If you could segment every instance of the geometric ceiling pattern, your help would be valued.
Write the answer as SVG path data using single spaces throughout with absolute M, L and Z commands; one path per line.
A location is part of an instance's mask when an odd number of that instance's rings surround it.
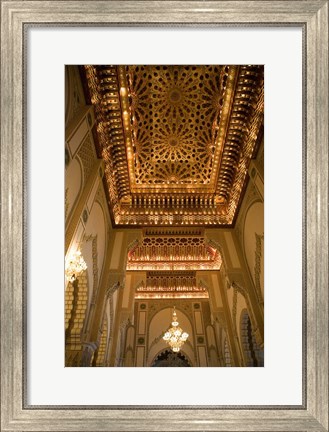
M 95 106 L 98 141 L 105 164 L 105 174 L 114 226 L 232 226 L 247 179 L 248 166 L 257 146 L 263 123 L 264 103 L 264 66 L 209 65 L 193 66 L 160 65 L 100 66 L 84 66 L 90 102 Z
M 186 185 L 193 185 L 193 188 L 207 188 L 213 180 L 214 171 L 217 130 L 222 110 L 227 79 L 227 73 L 223 67 L 209 66 L 196 67 L 142 66 L 128 66 L 129 87 L 131 98 L 131 117 L 134 154 L 134 159 L 131 169 L 130 175 L 133 191 L 144 191 L 155 190 L 165 187 L 173 191 L 180 190 Z

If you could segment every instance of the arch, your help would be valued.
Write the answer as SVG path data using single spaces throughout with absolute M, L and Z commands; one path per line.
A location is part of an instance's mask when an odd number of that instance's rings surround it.
M 264 245 L 264 204 L 261 200 L 257 199 L 250 204 L 245 213 L 243 225 L 243 233 L 242 238 L 243 246 L 242 248 L 245 261 L 251 278 L 256 288 L 257 296 L 264 298 L 264 284 L 263 280 L 264 276 L 263 272 L 264 264 L 264 255 L 263 251 Z
M 262 348 L 257 344 L 255 337 L 253 333 L 251 321 L 248 312 L 245 308 L 241 313 L 240 321 L 241 335 L 241 343 L 246 366 L 249 367 L 260 367 L 264 366 L 264 352 Z
M 172 316 L 173 306 L 168 306 L 168 304 L 167 304 L 157 310 L 150 320 L 148 326 L 148 334 L 150 334 L 150 327 L 152 323 L 152 322 L 158 314 L 168 309 L 168 310 L 172 311 L 170 313 L 170 318 L 166 321 L 164 321 L 168 324 L 167 327 L 168 327 L 172 320 L 171 321 Z M 181 324 L 180 317 L 179 319 L 179 314 L 181 314 L 187 320 L 191 330 L 191 332 L 193 328 L 193 324 L 190 318 L 180 307 L 179 302 L 177 307 L 176 303 L 175 306 L 176 312 L 180 312 L 179 313 L 177 317 L 180 324 Z
M 79 157 L 75 157 L 68 165 L 65 171 L 65 219 L 68 221 L 81 194 L 83 186 L 83 169 L 81 161 Z
M 250 303 L 247 292 L 239 286 L 238 290 L 236 283 L 232 284 L 233 293 L 233 297 L 232 316 L 233 329 L 238 338 L 240 345 L 242 340 L 240 320 L 241 314 L 242 311 L 250 307 Z
M 128 348 L 126 352 L 125 357 L 124 366 L 127 367 L 133 367 L 134 365 L 134 361 L 133 352 L 132 348 Z
M 168 349 L 168 346 L 162 337 L 164 333 L 171 325 L 173 307 L 166 305 L 155 313 L 149 322 L 147 331 L 148 337 L 148 347 L 147 352 L 148 354 L 147 363 L 150 367 L 150 360 L 154 358 L 155 354 L 163 350 Z M 180 325 L 189 335 L 187 342 L 183 346 L 184 352 L 191 358 L 195 357 L 194 346 L 194 335 L 193 326 L 188 316 L 178 307 L 176 307 L 178 321 Z
M 89 269 L 91 270 L 88 274 L 90 290 L 88 301 L 88 305 L 90 306 L 91 300 L 94 292 L 97 288 L 99 283 L 103 268 L 105 259 L 106 243 L 106 217 L 102 206 L 95 200 L 92 207 L 86 223 L 84 241 L 82 248 L 83 255 Z
M 177 353 L 173 353 L 170 349 L 167 348 L 160 351 L 152 360 L 150 364 L 151 367 L 191 367 L 193 366 L 189 358 L 183 350 Z

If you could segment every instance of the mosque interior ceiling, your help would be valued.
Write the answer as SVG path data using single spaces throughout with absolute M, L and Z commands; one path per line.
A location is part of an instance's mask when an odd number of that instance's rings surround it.
M 263 129 L 264 95 L 263 66 L 210 65 L 194 66 L 157 65 L 99 66 L 88 65 L 80 68 L 84 78 L 87 99 L 95 107 L 98 150 L 105 163 L 105 179 L 110 209 L 114 227 L 190 227 L 194 226 L 213 227 L 233 227 L 248 179 L 248 167 L 257 150 Z

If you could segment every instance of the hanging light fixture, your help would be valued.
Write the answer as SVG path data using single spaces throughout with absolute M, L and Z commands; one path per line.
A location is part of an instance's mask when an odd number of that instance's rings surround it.
M 173 352 L 179 352 L 181 347 L 186 341 L 189 335 L 180 328 L 177 319 L 177 315 L 174 306 L 172 321 L 172 327 L 167 330 L 164 335 L 163 338 L 168 344 L 171 348 Z
M 66 257 L 65 268 L 65 275 L 68 281 L 72 283 L 77 279 L 78 275 L 88 268 L 85 261 L 82 255 L 80 250 L 78 250 Z

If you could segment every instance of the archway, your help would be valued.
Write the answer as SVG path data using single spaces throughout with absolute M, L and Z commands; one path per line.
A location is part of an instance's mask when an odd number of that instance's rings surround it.
M 253 334 L 251 322 L 247 310 L 243 310 L 241 314 L 240 327 L 241 325 L 241 331 L 242 347 L 244 355 L 245 361 L 247 367 L 260 367 L 264 366 L 264 352 L 262 348 L 258 345 Z
M 154 360 L 151 365 L 151 367 L 190 367 L 191 365 L 187 357 L 181 352 L 175 353 L 170 350 L 166 350 L 158 354 Z

